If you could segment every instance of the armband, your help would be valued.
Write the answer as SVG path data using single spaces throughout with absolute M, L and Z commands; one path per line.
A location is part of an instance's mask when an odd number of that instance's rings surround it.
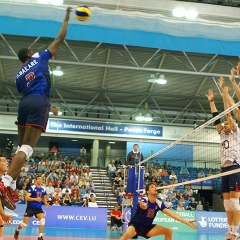
M 214 123 L 215 126 L 219 124 L 221 124 L 221 120 L 219 119 L 217 119 Z M 214 112 L 212 113 L 213 117 L 216 117 L 218 114 L 218 112 Z

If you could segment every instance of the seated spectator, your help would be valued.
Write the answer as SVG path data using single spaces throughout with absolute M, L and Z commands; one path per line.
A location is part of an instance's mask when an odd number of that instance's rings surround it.
M 57 146 L 53 146 L 50 150 L 50 152 L 54 155 L 52 156 L 56 156 L 59 150 L 55 147 Z
M 75 172 L 74 173 L 70 175 L 70 182 L 73 183 L 74 181 L 77 182 L 79 181 L 79 177 L 77 176 Z
M 55 170 L 53 170 L 47 177 L 47 179 L 51 178 L 55 181 L 57 178 L 57 173 L 56 175 Z
M 64 198 L 63 196 L 63 201 L 62 202 L 64 206 L 71 206 L 71 199 L 68 191 L 66 191 Z
M 38 167 L 37 172 L 43 172 L 45 167 L 45 160 L 44 159 L 40 159 L 42 160 L 38 163 Z
M 175 171 L 172 171 L 170 177 L 169 175 L 169 180 L 173 180 L 171 179 L 175 178 L 173 179 L 177 180 L 177 177 L 175 173 L 173 172 Z
M 48 186 L 46 188 L 46 194 L 47 194 L 52 197 L 55 191 L 53 186 L 52 183 L 53 182 L 48 182 Z
M 56 200 L 54 201 L 53 202 L 52 206 L 61 206 L 59 202 Z
M 208 176 L 212 176 L 213 175 L 212 170 L 210 167 L 208 174 L 206 175 Z
M 35 173 L 37 169 L 37 167 L 35 163 L 36 162 L 33 162 L 29 169 L 29 173 L 30 171 Z
M 119 229 L 123 224 L 122 219 L 122 214 L 120 210 L 118 210 L 118 206 L 114 206 L 114 208 L 110 213 L 111 218 L 111 222 L 110 231 L 114 225 L 114 224 L 118 224 L 117 225 Z
M 85 179 L 84 176 L 82 176 L 78 183 L 79 188 L 83 187 L 82 186 L 86 187 L 86 183 L 87 184 Z
M 82 185 L 82 186 L 79 190 L 79 195 L 81 199 L 82 199 L 84 195 L 85 195 L 87 190 L 86 189 L 84 185 Z
M 167 209 L 172 210 L 173 206 L 172 202 L 170 201 L 169 197 L 167 197 L 165 203 L 164 201 L 164 205 L 165 205 Z
M 74 173 L 77 174 L 78 174 L 79 171 L 77 167 L 73 165 L 72 166 L 72 167 L 70 171 L 73 175 Z
M 158 194 L 158 198 L 159 198 L 163 201 L 165 201 L 167 197 L 168 196 L 164 193 L 164 189 L 161 189 L 160 193 Z
M 190 186 L 187 186 L 186 192 L 189 196 L 190 197 L 194 196 L 193 195 L 193 191 Z
M 173 192 L 173 188 L 169 188 L 168 190 L 168 194 L 167 194 L 169 199 L 172 200 L 174 196 L 175 193 Z
M 90 198 L 88 202 L 88 207 L 98 207 L 97 203 L 96 202 L 96 197 L 95 199 L 94 194 L 91 194 Z
M 69 193 L 70 189 L 68 185 L 66 185 L 65 188 L 62 189 L 62 195 L 64 196 L 66 193 L 67 190 Z
M 183 166 L 182 167 L 180 171 L 180 174 L 189 174 L 189 172 L 185 165 Z
M 65 170 L 61 167 L 63 166 L 59 166 L 56 170 L 56 173 L 59 174 L 65 174 Z
M 75 193 L 74 194 L 71 199 L 71 202 L 72 206 L 78 206 L 80 204 L 80 200 L 78 195 Z
M 176 201 L 181 199 L 182 197 L 182 195 L 180 191 L 181 190 L 177 190 L 174 195 L 173 198 L 173 200 L 177 200 Z
M 168 164 L 166 168 L 168 170 L 172 170 L 172 168 L 171 164 Z
M 87 183 L 88 182 L 92 181 L 92 174 L 88 168 L 85 173 L 84 172 L 84 176 Z
M 79 191 L 77 186 L 72 186 L 71 189 L 71 194 L 73 197 L 76 193 L 77 196 L 79 196 Z
M 183 208 L 183 203 L 181 202 L 180 201 L 177 207 L 177 210 L 185 210 L 184 206 Z
M 161 173 L 160 174 L 161 177 L 167 177 L 168 175 L 168 173 L 164 170 L 166 169 L 162 169 Z
M 191 201 L 186 208 L 186 210 L 191 210 L 192 211 L 196 210 L 197 204 L 195 201 L 195 197 L 194 199 L 193 197 Z
M 185 189 L 183 195 L 182 193 L 182 198 L 184 198 L 184 200 L 189 200 L 190 195 L 189 197 L 187 190 L 188 189 Z
M 86 189 L 89 189 L 91 186 L 91 191 L 94 192 L 95 192 L 95 187 L 92 181 L 88 182 L 86 185 Z
M 160 168 L 160 165 L 157 159 L 155 162 L 155 166 L 159 166 Z
M 203 206 L 201 201 L 199 201 L 197 205 L 196 210 L 201 211 L 203 210 Z
M 54 160 L 50 163 L 50 170 L 53 171 L 53 170 L 56 171 L 57 167 L 58 169 L 59 163 L 59 162 L 55 156 Z
M 54 190 L 53 196 L 54 198 L 57 194 L 61 199 L 63 195 L 62 194 L 62 188 L 61 190 L 59 183 L 56 188 Z
M 68 162 L 65 166 L 64 168 L 65 172 L 70 172 L 71 168 L 71 164 L 68 160 Z
M 203 171 L 202 169 L 198 175 L 198 178 L 204 178 L 205 176 L 204 172 Z
M 87 200 L 88 199 L 83 199 L 83 202 L 81 203 L 80 204 L 81 207 L 88 207 Z
M 52 198 L 53 205 L 55 202 L 55 204 L 60 205 L 61 201 L 60 196 L 58 194 L 54 194 L 56 195 Z
M 96 199 L 96 195 L 93 193 L 92 193 L 90 189 L 88 189 L 86 193 L 83 197 L 84 198 L 88 200 L 89 200 L 91 195 L 94 194 L 93 195 Z

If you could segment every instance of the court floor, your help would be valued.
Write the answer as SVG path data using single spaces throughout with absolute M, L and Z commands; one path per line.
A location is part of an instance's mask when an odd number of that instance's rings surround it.
M 113 240 L 120 239 L 120 234 L 123 231 L 111 231 L 97 230 L 77 229 L 73 229 L 51 228 L 46 228 L 45 231 L 44 240 L 52 240 L 63 239 L 74 240 L 78 239 L 85 240 Z M 173 240 L 225 240 L 225 234 L 219 234 L 211 233 L 213 234 L 205 233 L 173 233 Z M 34 227 L 27 227 L 21 231 L 19 236 L 19 240 L 37 240 L 38 234 L 38 228 Z M 14 240 L 13 235 L 15 227 L 10 226 L 5 227 L 4 240 Z M 163 235 L 158 237 L 151 238 L 157 240 L 163 240 Z

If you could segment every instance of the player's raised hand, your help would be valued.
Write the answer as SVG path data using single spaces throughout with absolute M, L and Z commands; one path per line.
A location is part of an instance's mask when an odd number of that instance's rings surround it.
M 70 13 L 72 12 L 73 8 L 72 7 L 68 7 L 66 10 L 66 14 L 65 19 L 66 20 L 68 21 L 70 17 Z
M 218 80 L 218 84 L 221 89 L 225 86 L 225 82 L 223 77 L 220 77 Z
M 190 220 L 192 221 L 187 221 L 186 224 L 190 227 L 194 229 L 195 229 L 199 228 L 193 223 L 197 221 L 195 220 Z
M 229 79 L 232 83 L 236 83 L 235 78 L 235 73 L 238 71 L 234 68 L 233 67 L 230 71 L 231 75 L 230 74 Z
M 145 202 L 141 201 L 139 203 L 140 208 L 144 210 L 148 209 L 147 208 L 147 204 Z
M 239 61 L 236 67 L 237 71 L 236 71 L 238 76 L 240 76 L 240 63 Z
M 208 101 L 213 101 L 216 95 L 216 93 L 214 93 L 212 89 L 209 89 L 208 92 L 209 93 L 204 95 L 208 98 Z

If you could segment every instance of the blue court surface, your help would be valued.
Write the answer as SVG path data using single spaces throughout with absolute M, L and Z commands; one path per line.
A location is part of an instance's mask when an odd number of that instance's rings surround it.
M 44 240 L 49 240 L 66 239 L 73 240 L 77 239 L 88 240 L 86 239 L 93 240 L 101 240 L 120 239 L 122 231 L 108 231 L 100 230 L 78 229 L 74 229 L 52 228 L 45 228 Z M 173 233 L 173 240 L 225 240 L 225 234 L 208 233 Z M 19 236 L 19 240 L 37 240 L 38 234 L 38 228 L 34 227 L 27 227 L 21 231 Z M 6 226 L 4 233 L 4 240 L 14 240 L 13 236 L 15 227 L 10 226 Z M 163 240 L 163 236 L 155 237 L 150 239 L 156 239 Z M 140 238 L 143 239 L 145 238 Z

